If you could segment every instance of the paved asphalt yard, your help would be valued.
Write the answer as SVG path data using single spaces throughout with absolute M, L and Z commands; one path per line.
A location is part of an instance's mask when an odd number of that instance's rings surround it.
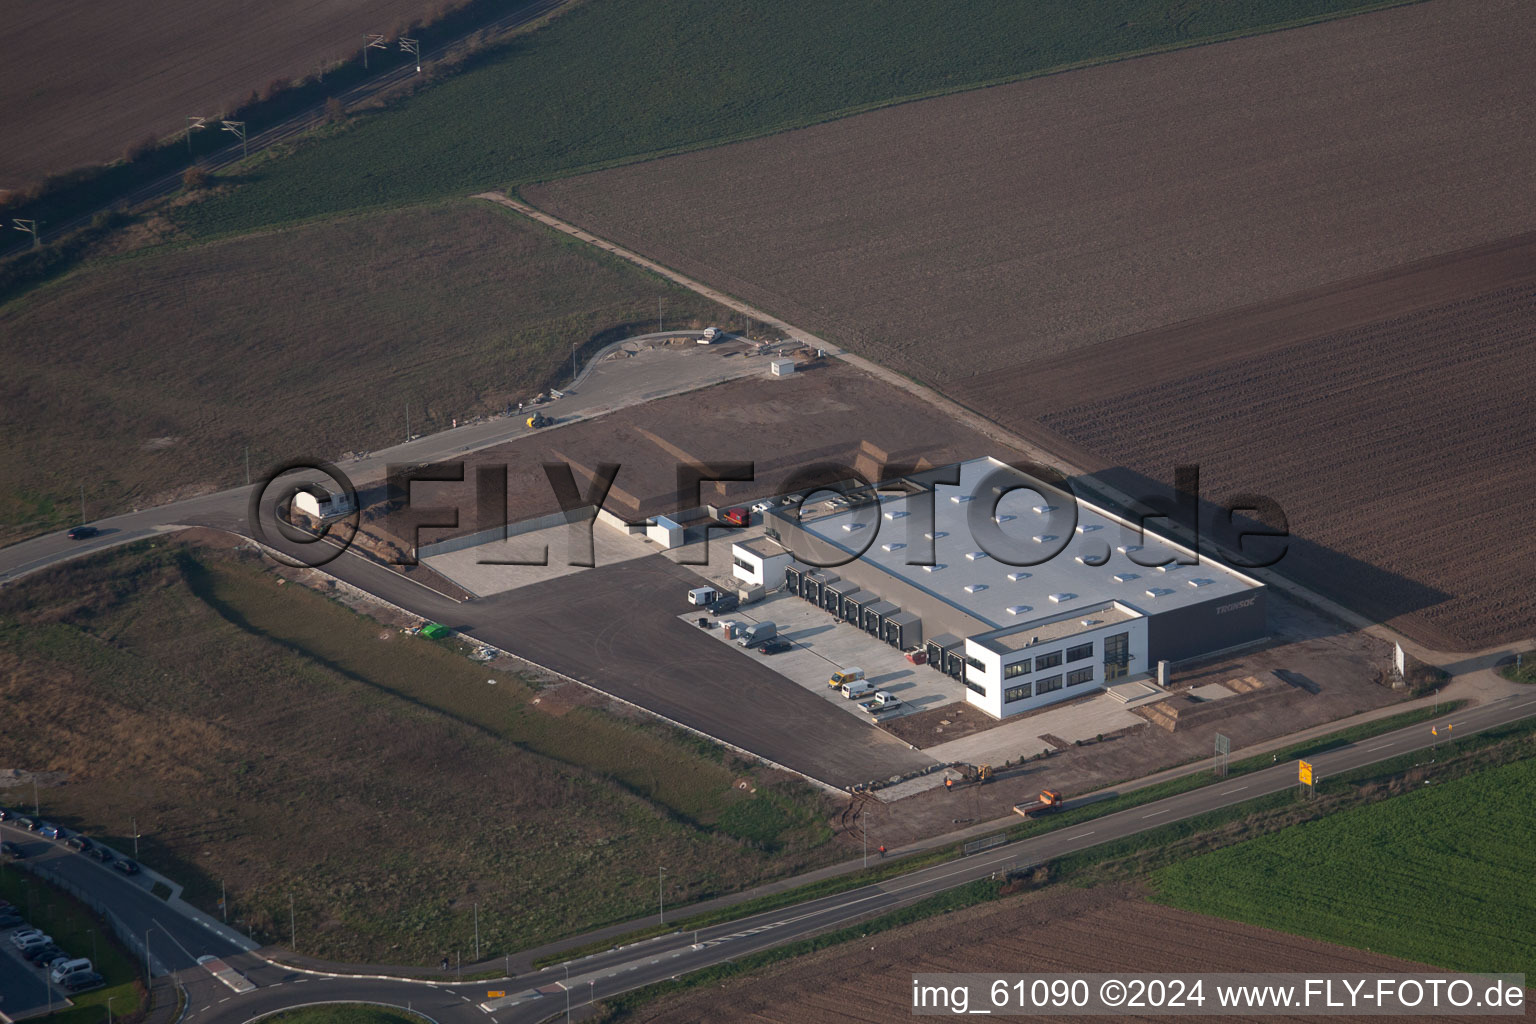
M 495 645 L 838 788 L 924 768 L 936 762 L 888 734 L 834 707 L 751 656 L 700 635 L 699 627 L 677 616 L 687 590 L 701 584 L 696 574 L 656 554 L 553 579 L 481 599 L 458 609 L 461 619 L 472 612 L 473 620 L 446 622 Z

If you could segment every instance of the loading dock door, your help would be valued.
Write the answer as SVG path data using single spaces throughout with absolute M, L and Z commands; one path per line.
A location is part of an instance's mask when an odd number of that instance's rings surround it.
M 928 665 L 936 671 L 948 673 L 947 660 L 950 652 L 960 649 L 964 642 L 959 638 L 947 633 L 943 633 L 928 639 L 926 643 Z
M 900 612 L 887 617 L 885 626 L 887 642 L 901 650 L 921 647 L 922 642 L 922 632 L 921 619 L 913 612 Z
M 803 573 L 798 569 L 792 566 L 785 569 L 785 587 L 788 593 L 800 597 L 803 583 Z
M 946 674 L 958 680 L 964 678 L 965 662 L 963 652 L 963 647 L 957 647 L 945 652 L 944 661 L 944 670 Z
M 842 619 L 863 629 L 863 609 L 867 606 L 876 603 L 880 599 L 875 595 L 867 591 L 861 590 L 844 596 L 842 602 Z
M 840 583 L 826 583 L 822 589 L 821 607 L 835 617 L 841 617 L 843 610 L 845 592 L 855 592 L 857 588 Z
M 868 605 L 864 608 L 862 626 L 866 632 L 888 642 L 886 623 L 890 617 L 900 613 L 900 609 L 891 602 L 881 600 Z

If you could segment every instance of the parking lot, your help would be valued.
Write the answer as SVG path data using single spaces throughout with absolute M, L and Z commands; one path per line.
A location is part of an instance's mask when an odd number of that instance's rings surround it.
M 857 702 L 848 699 L 827 684 L 832 673 L 849 667 L 863 668 L 867 682 L 900 698 L 903 704 L 881 715 L 881 720 L 940 707 L 961 699 L 961 684 L 923 665 L 912 665 L 898 650 L 847 623 L 835 622 L 827 612 L 801 599 L 780 593 L 715 619 L 708 634 L 718 642 L 729 643 L 718 623 L 729 621 L 745 624 L 774 621 L 779 636 L 792 643 L 792 649 L 770 657 L 739 647 L 740 657 L 764 663 L 767 667 L 861 721 L 875 721 Z M 703 615 L 696 612 L 679 616 L 693 623 Z
M 697 574 L 654 554 L 497 593 L 476 602 L 476 637 L 702 732 L 838 788 L 922 769 L 935 762 L 884 731 L 864 726 L 769 668 L 768 659 L 727 648 L 681 616 L 689 588 L 701 585 Z
M 70 1006 L 70 995 L 102 987 L 103 982 L 91 959 L 97 948 L 80 944 L 79 921 L 57 907 L 40 881 L 26 874 L 12 874 L 4 891 L 16 903 L 0 905 L 0 1009 L 11 1021 L 40 1015 Z M 20 872 L 19 861 L 53 850 L 58 843 L 82 850 L 93 848 L 91 843 L 45 821 L 1 810 L 7 826 L 0 826 L 0 850 L 6 872 Z M 49 978 L 52 968 L 61 972 L 57 980 Z M 18 827 L 33 823 L 33 828 Z

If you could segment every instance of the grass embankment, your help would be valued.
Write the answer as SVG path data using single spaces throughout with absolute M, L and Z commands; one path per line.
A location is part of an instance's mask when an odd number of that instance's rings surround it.
M 187 897 L 214 913 L 221 880 L 228 884 L 232 918 L 264 941 L 288 941 L 288 897 L 297 898 L 299 951 L 352 962 L 430 962 L 459 951 L 470 960 L 477 904 L 482 954 L 496 955 L 642 914 L 655 905 L 658 864 L 667 867 L 667 902 L 678 904 L 740 889 L 823 862 L 829 855 L 824 799 L 799 782 L 776 781 L 689 735 L 545 693 L 538 705 L 530 681 L 469 662 L 450 646 L 398 633 L 230 555 L 162 543 L 136 545 L 63 567 L 0 593 L 0 693 L 13 716 L 8 731 L 16 763 L 67 774 L 70 785 L 43 790 L 43 811 L 53 819 L 118 843 L 136 815 L 144 861 L 187 884 Z
M 1229 774 L 1220 780 L 1208 772 L 1193 773 L 1141 788 L 1051 816 L 1024 821 L 1005 830 L 1012 841 L 1068 827 L 1265 768 L 1279 761 L 1302 758 L 1357 742 L 1453 711 L 1465 702 L 1456 701 L 1430 708 L 1415 709 L 1291 745 L 1276 753 L 1243 759 L 1229 766 Z M 961 857 L 962 845 L 955 843 L 908 857 L 884 861 L 871 868 L 850 872 L 803 886 L 772 893 L 687 918 L 668 926 L 655 925 L 625 934 L 617 939 L 589 943 L 538 959 L 534 966 L 545 966 L 671 932 L 685 932 L 873 884 L 926 866 Z
M 1512 663 L 1501 670 L 1504 677 L 1512 681 L 1527 684 L 1536 684 L 1536 652 L 1526 652 L 1516 663 Z
M 346 1003 L 311 1006 L 283 1012 L 262 1018 L 263 1024 L 429 1024 L 430 1019 L 416 1013 L 408 1013 L 405 1009 L 367 1004 Z
M 1023 889 L 1065 881 L 1086 885 L 1131 878 L 1180 879 L 1192 909 L 1220 913 L 1208 903 L 1222 899 L 1248 913 L 1231 915 L 1261 926 L 1300 931 L 1264 914 L 1262 892 L 1272 893 L 1327 859 L 1329 882 L 1304 888 L 1280 903 L 1315 928 L 1326 917 L 1336 927 L 1304 934 L 1453 968 L 1530 973 L 1536 943 L 1526 925 L 1533 910 L 1523 882 L 1532 869 L 1531 823 L 1522 819 L 1507 838 L 1504 831 L 1530 804 L 1536 773 L 1536 721 L 1527 720 L 1466 737 L 1433 753 L 1410 753 L 1322 781 L 1312 801 L 1292 789 L 1121 839 L 1028 870 L 1023 878 L 979 880 L 905 907 L 814 938 L 760 952 L 604 1001 L 600 1021 L 616 1021 L 661 998 L 738 975 L 795 956 L 1013 894 Z M 1466 873 L 1450 908 L 1435 924 L 1443 943 L 1404 936 L 1390 945 L 1387 941 L 1433 915 L 1439 880 L 1447 868 Z M 1300 830 L 1324 827 L 1305 848 L 1280 851 L 1297 859 L 1283 878 L 1266 877 L 1248 852 L 1270 864 L 1262 843 L 1287 844 Z M 1337 893 L 1358 889 L 1362 905 L 1374 891 L 1390 908 L 1352 931 L 1349 913 L 1329 914 Z M 1225 887 L 1209 892 L 1199 852 L 1211 851 L 1217 878 L 1230 865 Z M 1480 818 L 1476 810 L 1509 786 L 1509 811 Z M 1487 923 L 1477 910 L 1491 899 L 1508 901 Z M 1458 810 L 1425 822 L 1421 814 L 1439 806 Z M 1479 934 L 1470 942 L 1456 938 L 1468 926 Z M 1432 792 L 1437 796 L 1429 806 L 1412 800 Z M 1509 866 L 1489 859 L 1510 856 Z
M 412 433 L 429 432 L 532 396 L 552 380 L 565 381 L 576 348 L 582 361 L 610 341 L 656 329 L 659 300 L 672 327 L 721 319 L 719 306 L 492 204 L 465 199 L 208 244 L 150 250 L 102 262 L 0 309 L 0 354 L 8 368 L 0 382 L 0 428 L 9 440 L 0 457 L 0 543 L 78 521 L 82 482 L 89 518 L 163 501 L 180 492 L 244 483 L 246 448 L 256 476 L 279 460 L 385 447 Z
M 104 978 L 104 987 L 92 991 L 71 995 L 72 1007 L 58 1009 L 49 1020 L 70 1024 L 96 1024 L 107 1016 L 105 1009 L 110 998 L 114 1017 L 133 1018 L 146 1003 L 140 966 L 123 948 L 105 924 L 85 905 L 10 861 L 0 868 L 0 896 L 19 908 L 30 924 L 44 930 L 60 947 L 73 956 L 91 958 L 96 971 Z
M 743 8 L 700 0 L 601 0 L 568 11 L 545 28 L 483 56 L 477 66 L 348 131 L 246 169 L 235 192 L 177 211 L 178 220 L 198 233 L 244 231 L 268 224 L 536 180 L 798 127 L 899 101 L 966 89 L 1123 57 L 1259 32 L 1396 4 L 1355 0 L 1115 0 L 1092 4 L 1069 0 L 981 0 L 960 10 L 945 5 L 799 0 Z

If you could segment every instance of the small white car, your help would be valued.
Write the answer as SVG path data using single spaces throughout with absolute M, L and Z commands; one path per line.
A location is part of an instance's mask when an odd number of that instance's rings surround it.
M 751 511 L 755 514 L 761 514 L 766 512 L 774 507 L 773 502 L 765 500 L 757 503 L 751 506 Z

